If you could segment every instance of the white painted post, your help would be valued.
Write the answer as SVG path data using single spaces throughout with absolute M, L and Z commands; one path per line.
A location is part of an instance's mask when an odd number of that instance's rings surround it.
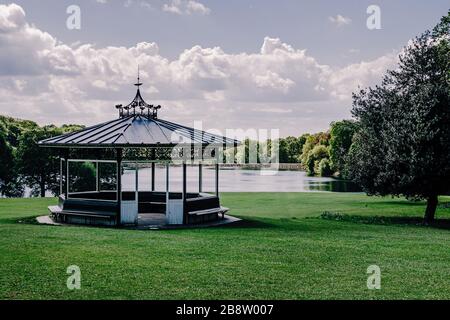
M 166 223 L 172 225 L 179 225 L 183 224 L 183 199 L 170 199 L 169 176 L 169 163 L 167 163 L 166 168 Z

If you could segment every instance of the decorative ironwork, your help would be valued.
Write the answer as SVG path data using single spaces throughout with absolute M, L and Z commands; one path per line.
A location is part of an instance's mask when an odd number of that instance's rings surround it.
M 150 119 L 158 119 L 158 110 L 161 109 L 161 105 L 154 106 L 146 103 L 142 97 L 140 91 L 140 87 L 143 83 L 140 80 L 140 70 L 138 66 L 138 72 L 137 83 L 133 84 L 137 87 L 137 93 L 133 100 L 128 104 L 124 106 L 121 104 L 116 105 L 116 108 L 119 112 L 119 117 L 121 118 L 131 116 L 136 116 L 138 115 L 146 117 Z

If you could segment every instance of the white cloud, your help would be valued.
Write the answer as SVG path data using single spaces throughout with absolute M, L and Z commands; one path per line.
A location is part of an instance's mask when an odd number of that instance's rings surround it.
M 339 27 L 346 25 L 347 25 L 351 24 L 352 20 L 350 18 L 342 16 L 343 15 L 338 14 L 338 15 L 329 17 L 329 21 Z
M 27 23 L 24 10 L 16 5 L 0 5 L 0 105 L 0 114 L 33 119 L 43 123 L 58 123 L 73 122 L 91 124 L 113 117 L 115 113 L 114 104 L 129 102 L 134 94 L 132 84 L 135 80 L 138 63 L 141 68 L 142 89 L 144 96 L 149 102 L 163 105 L 162 115 L 166 118 L 188 124 L 199 117 L 210 125 L 219 128 L 256 126 L 266 128 L 282 128 L 282 133 L 289 134 L 326 128 L 331 121 L 348 116 L 351 93 L 359 85 L 363 87 L 377 83 L 386 69 L 392 67 L 396 61 L 396 55 L 391 53 L 374 60 L 354 64 L 341 68 L 321 64 L 304 50 L 295 48 L 276 38 L 265 37 L 260 52 L 232 54 L 226 52 L 219 47 L 209 48 L 195 46 L 182 52 L 177 59 L 170 60 L 161 55 L 157 44 L 152 42 L 142 42 L 128 48 L 111 46 L 98 48 L 90 44 L 78 44 L 72 47 L 59 42 L 51 35 Z
M 162 9 L 164 11 L 180 15 L 190 15 L 192 14 L 207 15 L 212 11 L 203 4 L 197 1 L 191 0 L 172 0 L 171 2 L 163 4 Z
M 255 83 L 258 88 L 265 88 L 278 90 L 284 93 L 288 93 L 291 87 L 292 88 L 295 84 L 295 82 L 288 78 L 286 79 L 281 78 L 278 74 L 270 71 L 268 71 L 264 74 L 255 76 Z
M 211 10 L 203 4 L 199 2 L 191 0 L 187 2 L 186 8 L 188 13 L 198 13 L 204 15 L 210 14 Z
M 330 88 L 332 88 L 332 95 L 342 100 L 348 99 L 351 92 L 357 90 L 359 85 L 361 87 L 372 86 L 379 82 L 382 74 L 384 74 L 387 69 L 393 69 L 397 62 L 398 53 L 393 52 L 367 62 L 363 61 L 359 63 L 352 64 L 333 72 L 329 79 Z
M 156 9 L 155 8 L 150 1 L 146 0 L 125 0 L 123 4 L 126 8 L 136 5 L 146 9 L 152 10 Z M 99 1 L 103 1 L 105 0 L 101 0 Z
M 19 28 L 25 24 L 25 13 L 23 9 L 19 6 L 15 4 L 12 4 L 8 6 L 2 6 L 2 9 L 0 11 L 0 30 L 2 33 L 11 31 Z
M 261 54 L 266 55 L 275 54 L 273 53 L 282 52 L 291 52 L 291 53 L 295 51 L 291 46 L 281 42 L 282 41 L 278 38 L 274 38 L 266 37 L 262 46 L 261 50 Z M 305 54 L 305 51 L 302 51 L 301 54 Z

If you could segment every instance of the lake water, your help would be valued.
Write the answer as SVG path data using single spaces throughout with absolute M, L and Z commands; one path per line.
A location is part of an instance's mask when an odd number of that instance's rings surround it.
M 276 171 L 233 169 L 220 169 L 219 188 L 220 192 L 360 192 L 361 190 L 353 183 L 347 181 L 337 180 L 332 178 L 314 177 L 308 177 L 304 171 Z M 170 167 L 170 187 L 171 191 L 182 191 L 182 167 Z M 207 167 L 203 169 L 203 192 L 214 192 L 215 180 L 215 169 Z M 188 192 L 198 192 L 198 167 L 187 167 L 187 188 Z M 151 182 L 151 169 L 144 168 L 139 170 L 139 190 L 150 190 Z M 164 167 L 157 167 L 155 175 L 156 190 L 161 191 L 165 191 L 166 175 L 166 171 Z M 124 190 L 134 190 L 135 182 L 135 170 L 126 170 L 122 179 Z

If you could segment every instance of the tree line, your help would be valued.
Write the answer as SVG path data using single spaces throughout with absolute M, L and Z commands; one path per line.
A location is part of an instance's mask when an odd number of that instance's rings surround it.
M 24 195 L 25 186 L 30 187 L 32 196 L 44 196 L 47 191 L 57 195 L 59 188 L 59 182 L 58 177 L 60 165 L 59 160 L 61 150 L 49 148 L 41 148 L 37 145 L 37 141 L 83 129 L 84 126 L 75 124 L 58 126 L 52 125 L 40 126 L 33 121 L 17 119 L 0 115 L 0 177 L 0 194 L 4 197 L 20 197 Z M 300 163 L 309 175 L 345 177 L 345 169 L 346 159 L 357 125 L 355 121 L 345 120 L 332 123 L 330 131 L 313 134 L 305 134 L 299 137 L 280 138 L 278 142 L 279 163 Z M 94 180 L 91 170 L 84 165 L 73 169 L 82 172 L 89 177 L 86 181 Z M 246 154 L 246 163 L 249 163 L 249 147 L 252 141 L 246 140 L 243 144 Z M 132 157 L 139 157 L 146 158 L 145 154 L 135 155 L 136 150 L 128 150 Z M 271 152 L 272 141 L 265 142 Z M 256 143 L 257 148 L 263 148 L 263 143 Z M 72 184 L 77 187 L 77 180 Z M 79 181 L 81 189 L 83 182 Z M 161 154 L 156 156 L 161 159 Z M 146 151 L 137 150 L 141 153 Z
M 344 120 L 331 123 L 329 131 L 312 134 L 307 133 L 297 137 L 292 136 L 278 139 L 277 144 L 278 150 L 272 150 L 275 144 L 271 141 L 259 142 L 249 140 L 245 140 L 238 153 L 245 153 L 244 163 L 251 163 L 250 154 L 251 145 L 254 145 L 253 150 L 256 150 L 257 155 L 256 159 L 258 163 L 263 163 L 261 157 L 265 154 L 272 155 L 272 152 L 278 152 L 278 159 L 279 163 L 299 163 L 304 170 L 311 176 L 317 175 L 326 177 L 331 176 L 347 179 L 349 167 L 348 156 L 353 141 L 353 137 L 358 129 L 358 123 L 353 120 Z
M 25 190 L 25 186 L 30 187 L 32 196 L 45 196 L 45 191 L 50 191 L 55 195 L 59 189 L 58 174 L 60 166 L 58 156 L 60 151 L 47 148 L 40 148 L 37 144 L 38 141 L 59 135 L 79 130 L 85 127 L 78 125 L 64 125 L 60 127 L 53 125 L 40 126 L 33 121 L 16 119 L 10 117 L 0 116 L 0 194 L 5 197 L 20 197 L 24 195 Z

